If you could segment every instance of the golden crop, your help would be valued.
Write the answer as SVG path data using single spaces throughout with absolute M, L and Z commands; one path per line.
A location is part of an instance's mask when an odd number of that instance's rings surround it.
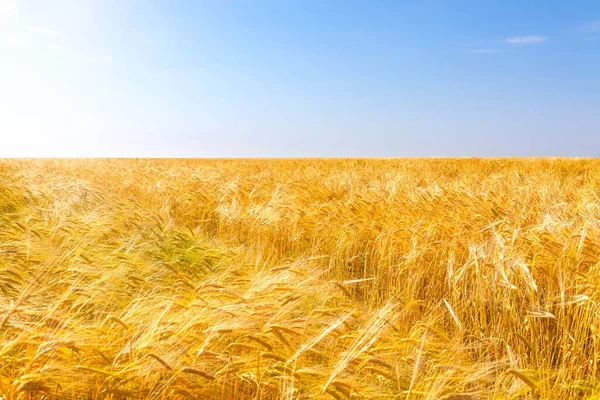
M 0 160 L 0 390 L 3 400 L 22 398 L 79 398 L 368 399 L 600 399 L 600 161 L 557 159 L 481 160 L 406 160 Z

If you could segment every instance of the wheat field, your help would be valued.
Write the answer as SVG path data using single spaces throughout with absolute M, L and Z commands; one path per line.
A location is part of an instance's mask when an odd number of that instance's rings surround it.
M 591 159 L 147 160 L 0 160 L 0 399 L 55 398 L 75 399 L 178 398 L 225 399 L 600 399 L 600 161 Z

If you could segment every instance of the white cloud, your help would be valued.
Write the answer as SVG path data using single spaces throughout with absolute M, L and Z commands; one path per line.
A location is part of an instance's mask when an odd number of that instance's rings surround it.
M 517 45 L 542 43 L 547 40 L 547 38 L 543 36 L 519 36 L 521 37 L 516 37 L 508 38 L 504 40 L 505 43 Z
M 488 49 L 482 49 L 478 50 L 473 50 L 469 51 L 469 53 L 476 54 L 487 54 L 494 53 L 498 52 L 498 50 Z
M 26 26 L 24 29 L 27 31 L 35 33 L 37 33 L 49 35 L 55 35 L 59 34 L 58 32 L 48 29 L 39 27 L 37 26 Z
M 109 62 L 113 59 L 112 58 L 111 56 L 101 56 L 103 57 L 98 57 L 97 56 L 96 61 L 103 62 Z
M 57 51 L 65 51 L 66 49 L 65 47 L 58 45 L 50 45 L 46 46 L 47 49 Z

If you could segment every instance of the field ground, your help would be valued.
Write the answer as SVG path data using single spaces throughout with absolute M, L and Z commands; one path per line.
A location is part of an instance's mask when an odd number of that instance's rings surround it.
M 110 398 L 369 399 L 600 399 L 600 161 L 563 159 L 433 160 L 0 160 L 0 390 L 3 400 L 22 398 Z

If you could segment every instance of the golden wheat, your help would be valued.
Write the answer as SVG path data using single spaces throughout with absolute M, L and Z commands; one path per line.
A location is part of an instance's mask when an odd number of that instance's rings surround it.
M 310 398 L 469 399 L 600 398 L 600 161 L 584 159 L 413 160 L 0 160 L 0 391 L 3 399 L 40 398 L 139 398 L 306 399 Z

